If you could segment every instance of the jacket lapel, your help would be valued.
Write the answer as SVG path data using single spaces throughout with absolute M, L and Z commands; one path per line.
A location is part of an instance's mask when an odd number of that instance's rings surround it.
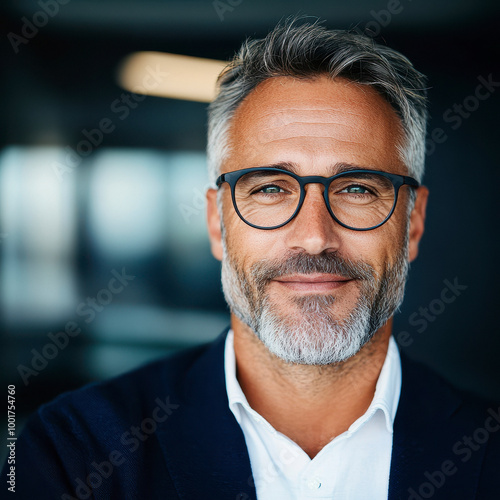
M 224 362 L 224 347 L 227 332 L 224 332 L 193 364 L 182 381 L 179 393 L 179 407 L 165 424 L 157 433 L 168 468 L 180 498 L 185 499 L 206 498 L 251 500 L 256 497 L 249 458 L 243 434 L 233 415 L 229 409 L 225 383 Z
M 462 453 L 459 443 L 465 435 L 472 435 L 477 427 L 477 419 L 472 416 L 469 410 L 463 408 L 462 399 L 445 383 L 422 365 L 418 365 L 409 360 L 402 354 L 402 386 L 400 400 L 394 423 L 393 448 L 390 472 L 389 491 L 389 500 L 403 499 L 418 500 L 425 498 L 441 499 L 460 498 L 475 498 L 481 463 L 484 453 L 484 446 L 470 455 Z

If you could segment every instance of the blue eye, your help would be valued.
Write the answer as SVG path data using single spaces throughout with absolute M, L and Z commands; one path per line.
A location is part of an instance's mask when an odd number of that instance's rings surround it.
M 369 193 L 369 191 L 366 187 L 359 185 L 352 185 L 345 188 L 341 191 L 339 192 L 344 192 L 350 194 L 365 194 Z
M 262 188 L 258 191 L 266 194 L 278 194 L 276 193 L 285 192 L 279 187 L 274 185 L 270 185 Z

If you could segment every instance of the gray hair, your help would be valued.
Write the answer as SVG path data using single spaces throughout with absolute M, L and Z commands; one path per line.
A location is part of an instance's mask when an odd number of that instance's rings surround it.
M 308 78 L 328 74 L 331 78 L 342 77 L 360 84 L 372 86 L 389 102 L 400 118 L 404 135 L 403 144 L 398 145 L 399 155 L 411 175 L 421 182 L 424 173 L 426 124 L 427 120 L 426 77 L 416 70 L 408 59 L 398 52 L 375 42 L 369 37 L 361 33 L 342 30 L 328 30 L 317 22 L 298 25 L 295 20 L 288 20 L 273 29 L 264 39 L 246 40 L 236 56 L 220 75 L 218 81 L 220 90 L 216 98 L 209 106 L 207 155 L 210 180 L 213 185 L 220 172 L 221 166 L 230 151 L 228 132 L 236 109 L 258 84 L 272 77 L 287 76 L 298 78 Z

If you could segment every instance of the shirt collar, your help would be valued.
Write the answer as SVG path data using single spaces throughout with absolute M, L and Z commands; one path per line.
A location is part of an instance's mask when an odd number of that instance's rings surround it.
M 366 422 L 380 409 L 384 414 L 387 431 L 393 433 L 393 425 L 399 401 L 402 381 L 401 360 L 397 345 L 392 335 L 389 340 L 388 348 L 385 360 L 377 382 L 374 397 L 366 413 L 353 423 L 349 429 L 350 432 L 354 432 Z
M 232 329 L 230 329 L 226 337 L 224 362 L 225 364 L 225 371 L 226 387 L 230 409 L 235 416 L 236 420 L 241 424 L 240 408 L 242 407 L 249 412 L 254 412 L 247 400 L 236 377 L 236 363 L 234 347 L 234 333 Z
M 401 362 L 398 348 L 392 335 L 389 341 L 387 354 L 376 385 L 375 395 L 367 411 L 350 426 L 348 433 L 356 432 L 362 426 L 379 410 L 384 414 L 387 431 L 392 434 L 394 420 L 398 406 L 401 388 Z M 234 348 L 234 332 L 230 330 L 227 336 L 225 346 L 225 371 L 226 387 L 230 409 L 238 422 L 241 424 L 241 412 L 245 411 L 254 416 L 259 415 L 250 406 L 236 377 L 236 362 Z

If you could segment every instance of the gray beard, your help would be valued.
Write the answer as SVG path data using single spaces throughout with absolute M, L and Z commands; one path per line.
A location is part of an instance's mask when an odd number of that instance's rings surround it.
M 242 321 L 249 326 L 271 353 L 288 363 L 323 366 L 344 361 L 356 354 L 390 318 L 397 310 L 403 301 L 405 284 L 409 267 L 407 259 L 408 235 L 393 265 L 386 265 L 380 277 L 368 263 L 346 259 L 336 253 L 323 253 L 315 256 L 307 254 L 291 254 L 281 260 L 256 262 L 250 269 L 248 275 L 231 259 L 224 243 L 224 253 L 222 261 L 222 284 L 225 298 L 232 312 Z M 337 274 L 356 281 L 359 285 L 359 297 L 353 309 L 342 319 L 335 318 L 333 308 L 336 298 L 332 295 L 311 295 L 294 298 L 299 314 L 280 314 L 279 305 L 272 301 L 266 289 L 270 281 L 279 276 L 298 273 L 303 274 L 320 273 Z

